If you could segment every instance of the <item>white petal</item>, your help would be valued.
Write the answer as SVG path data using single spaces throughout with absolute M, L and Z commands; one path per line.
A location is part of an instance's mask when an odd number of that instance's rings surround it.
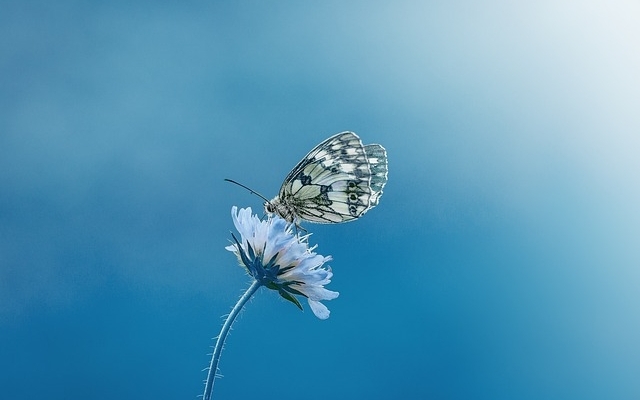
M 317 301 L 316 301 L 309 299 L 308 302 L 311 309 L 316 316 L 320 319 L 324 320 L 330 317 L 330 312 L 328 308 L 323 304 Z
M 295 288 L 301 292 L 307 297 L 311 300 L 318 301 L 329 300 L 333 300 L 339 296 L 339 292 L 332 291 L 324 288 L 325 287 L 314 285 L 295 285 Z

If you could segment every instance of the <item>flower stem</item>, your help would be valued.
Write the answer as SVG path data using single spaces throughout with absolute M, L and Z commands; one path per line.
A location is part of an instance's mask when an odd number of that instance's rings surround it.
M 203 400 L 210 400 L 214 382 L 222 349 L 230 329 L 237 316 L 246 303 L 262 284 L 259 280 L 255 280 L 238 301 L 225 321 L 216 342 L 209 368 L 203 396 Z

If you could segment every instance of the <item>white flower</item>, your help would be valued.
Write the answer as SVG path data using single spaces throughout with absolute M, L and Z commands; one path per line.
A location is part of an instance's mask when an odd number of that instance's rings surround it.
M 320 319 L 328 319 L 330 312 L 321 301 L 335 299 L 340 294 L 323 288 L 331 281 L 332 273 L 330 267 L 323 267 L 324 263 L 331 260 L 331 256 L 325 257 L 312 252 L 316 247 L 309 248 L 308 241 L 308 235 L 301 237 L 293 234 L 291 225 L 277 215 L 271 216 L 264 220 L 260 220 L 256 215 L 252 215 L 251 208 L 237 210 L 237 206 L 232 206 L 232 216 L 234 224 L 241 236 L 241 242 L 234 237 L 235 243 L 225 248 L 235 253 L 241 265 L 245 267 L 250 275 L 270 289 L 277 290 L 282 297 L 292 302 L 302 309 L 301 305 L 294 295 L 300 295 L 306 297 L 313 313 Z

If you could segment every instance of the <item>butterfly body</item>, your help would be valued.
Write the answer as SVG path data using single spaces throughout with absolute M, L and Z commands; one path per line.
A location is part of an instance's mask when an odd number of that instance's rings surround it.
M 274 213 L 291 223 L 297 223 L 301 220 L 320 223 L 337 223 L 351 221 L 358 218 L 377 205 L 387 179 L 387 162 L 386 151 L 381 145 L 375 144 L 364 146 L 358 136 L 352 132 L 342 132 L 327 139 L 310 151 L 292 170 L 285 179 L 277 196 L 264 204 L 266 213 Z

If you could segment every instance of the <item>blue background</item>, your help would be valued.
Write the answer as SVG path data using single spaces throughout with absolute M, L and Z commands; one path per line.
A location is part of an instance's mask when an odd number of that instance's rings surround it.
M 201 393 L 212 344 L 226 314 L 250 281 L 225 247 L 230 241 L 232 204 L 261 211 L 261 199 L 222 179 L 234 178 L 272 198 L 287 173 L 316 143 L 339 131 L 354 130 L 367 143 L 382 143 L 388 150 L 390 174 L 381 204 L 359 221 L 340 225 L 307 225 L 320 254 L 333 256 L 334 281 L 327 288 L 341 292 L 339 298 L 327 303 L 332 313 L 328 321 L 317 320 L 306 305 L 303 313 L 268 290 L 259 291 L 235 324 L 222 357 L 214 399 L 570 399 L 640 399 L 640 53 L 640 5 L 635 1 L 453 2 L 168 2 L 3 1 L 0 11 L 0 397 L 8 399 L 195 399 Z

